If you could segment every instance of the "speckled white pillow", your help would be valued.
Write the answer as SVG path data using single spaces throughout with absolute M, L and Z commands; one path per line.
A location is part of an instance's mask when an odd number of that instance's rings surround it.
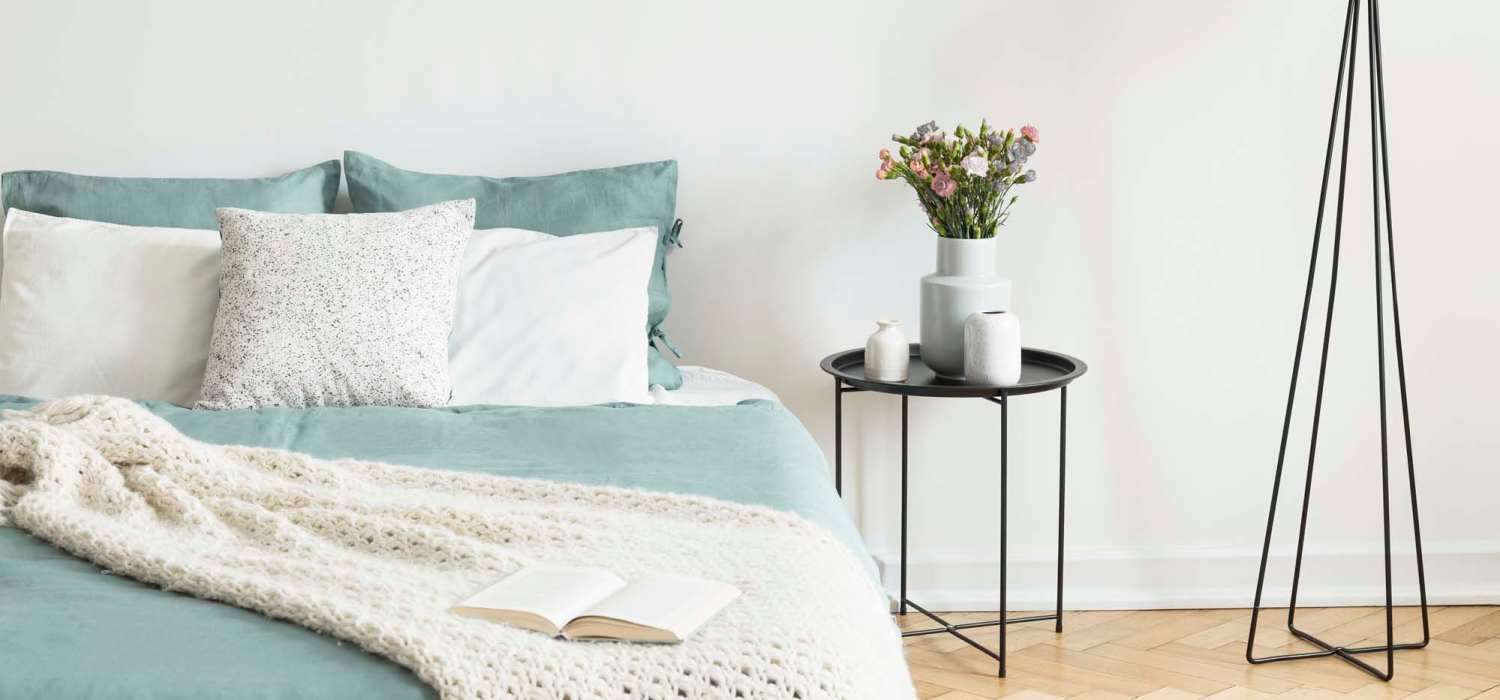
M 217 209 L 222 242 L 220 299 L 198 408 L 218 410 L 272 406 L 299 407 L 344 405 L 442 406 L 451 396 L 447 354 L 461 264 L 474 221 L 475 199 L 451 201 L 397 213 L 351 214 L 277 214 L 230 208 Z

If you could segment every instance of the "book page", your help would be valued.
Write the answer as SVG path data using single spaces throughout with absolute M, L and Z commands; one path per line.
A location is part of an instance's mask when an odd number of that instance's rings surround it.
M 685 639 L 741 594 L 733 585 L 694 577 L 674 575 L 662 575 L 637 580 L 583 611 L 582 617 L 613 619 L 668 631 L 679 641 Z
M 625 581 L 608 570 L 598 568 L 549 565 L 535 565 L 525 567 L 464 600 L 452 609 L 455 613 L 488 619 L 504 617 L 483 614 L 487 612 L 518 611 L 535 615 L 551 622 L 552 628 L 546 632 L 554 634 L 584 610 L 624 587 Z

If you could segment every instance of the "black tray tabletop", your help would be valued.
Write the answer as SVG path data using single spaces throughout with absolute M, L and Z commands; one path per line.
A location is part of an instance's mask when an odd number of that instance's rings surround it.
M 821 360 L 821 369 L 851 387 L 884 393 L 934 397 L 990 397 L 1044 392 L 1065 386 L 1087 371 L 1087 365 L 1079 359 L 1060 353 L 1034 348 L 1022 348 L 1022 375 L 1019 383 L 1010 387 L 974 384 L 940 377 L 920 360 L 920 345 L 910 344 L 908 379 L 901 382 L 866 378 L 864 368 L 864 348 L 858 348 L 833 354 Z

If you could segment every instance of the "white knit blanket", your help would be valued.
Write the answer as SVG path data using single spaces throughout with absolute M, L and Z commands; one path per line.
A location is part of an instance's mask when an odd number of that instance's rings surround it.
M 356 643 L 409 669 L 447 698 L 622 698 L 736 697 L 857 698 L 912 697 L 913 689 L 885 600 L 846 547 L 821 528 L 791 514 L 705 498 L 349 461 L 327 461 L 281 450 L 207 445 L 190 439 L 133 402 L 99 396 L 54 400 L 0 419 L 0 518 L 110 571 L 169 589 L 235 605 Z M 627 578 L 668 571 L 732 582 L 744 595 L 681 645 L 571 642 L 447 612 L 451 604 L 523 565 L 540 562 L 606 566 Z

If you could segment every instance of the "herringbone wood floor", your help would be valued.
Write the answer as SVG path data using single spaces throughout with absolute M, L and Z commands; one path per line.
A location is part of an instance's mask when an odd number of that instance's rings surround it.
M 1458 606 L 1430 608 L 1432 641 L 1428 649 L 1397 652 L 1395 679 L 1385 684 L 1338 660 L 1325 658 L 1252 666 L 1243 661 L 1250 612 L 1242 609 L 1175 611 L 1106 611 L 1065 613 L 1065 633 L 1054 634 L 1051 621 L 1010 626 L 1008 679 L 995 678 L 995 661 L 947 634 L 906 638 L 906 654 L 920 697 L 948 700 L 1001 697 L 1100 700 L 1135 697 L 1171 700 L 1182 698 L 1263 698 L 1280 695 L 1288 700 L 1329 697 L 1441 700 L 1464 698 L 1500 699 L 1500 606 Z M 1298 627 L 1333 642 L 1364 645 L 1384 643 L 1384 608 L 1298 609 Z M 1263 611 L 1257 638 L 1257 655 L 1312 648 L 1286 633 L 1284 609 Z M 1419 640 L 1421 629 L 1417 608 L 1402 608 L 1395 615 L 1397 641 Z M 951 621 L 976 621 L 995 618 L 993 612 L 943 615 Z M 931 621 L 914 612 L 899 621 L 904 628 L 928 627 Z M 999 631 L 985 627 L 970 636 L 993 647 Z M 1383 668 L 1384 655 L 1368 655 L 1372 664 Z

